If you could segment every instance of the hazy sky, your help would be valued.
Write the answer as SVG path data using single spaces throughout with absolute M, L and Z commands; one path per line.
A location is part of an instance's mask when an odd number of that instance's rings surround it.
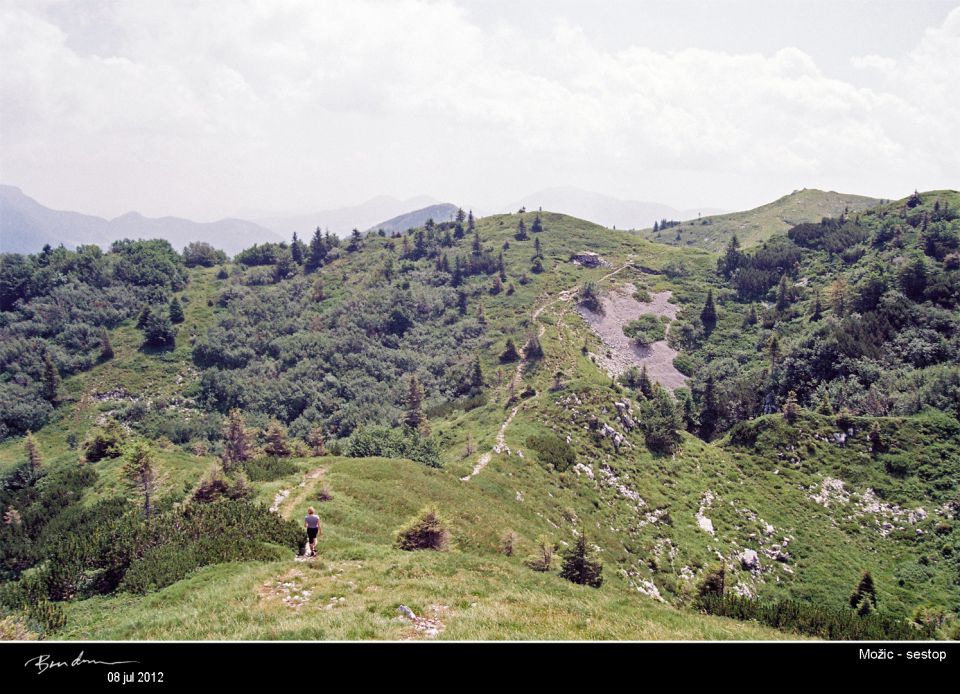
M 205 220 L 252 210 L 309 211 L 354 204 L 379 194 L 409 197 L 420 194 L 490 209 L 545 187 L 571 185 L 620 197 L 692 207 L 747 208 L 805 186 L 898 198 L 917 188 L 960 187 L 960 8 L 956 0 L 691 2 L 490 0 L 374 2 L 306 0 L 85 2 L 80 0 L 0 0 L 0 178 L 50 206 L 112 216 L 134 209 L 149 215 L 174 214 Z

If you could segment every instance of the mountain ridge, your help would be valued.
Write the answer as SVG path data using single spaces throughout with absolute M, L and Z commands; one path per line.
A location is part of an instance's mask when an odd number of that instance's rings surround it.
M 44 245 L 57 246 L 61 244 L 69 248 L 90 244 L 94 244 L 105 248 L 115 241 L 127 238 L 163 238 L 179 249 L 194 241 L 207 242 L 230 253 L 235 253 L 256 242 L 281 241 L 280 237 L 267 229 L 249 221 L 232 218 L 226 218 L 210 222 L 198 222 L 174 216 L 149 218 L 134 210 L 110 219 L 81 213 L 48 208 L 26 194 L 19 187 L 2 185 L 0 189 L 0 253 L 38 253 Z

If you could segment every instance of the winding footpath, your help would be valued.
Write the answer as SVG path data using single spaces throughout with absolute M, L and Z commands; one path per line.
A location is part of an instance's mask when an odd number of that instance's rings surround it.
M 506 444 L 505 438 L 507 429 L 518 412 L 526 403 L 521 402 L 514 406 L 499 428 L 493 448 L 480 456 L 470 473 L 459 479 L 466 482 L 479 474 L 491 461 L 493 454 L 509 453 L 510 449 Z M 572 301 L 583 286 L 579 284 L 571 288 L 561 291 L 553 300 L 547 300 L 534 310 L 530 317 L 535 324 L 544 310 L 558 303 Z M 520 351 L 521 356 L 510 382 L 510 390 L 515 393 L 522 383 L 523 373 L 528 362 L 526 351 L 526 344 Z M 629 261 L 618 268 L 603 276 L 599 281 L 601 282 L 632 266 Z M 536 338 L 541 339 L 545 333 L 546 325 L 540 324 Z M 561 316 L 557 324 L 559 329 Z M 534 400 L 539 394 L 530 399 Z

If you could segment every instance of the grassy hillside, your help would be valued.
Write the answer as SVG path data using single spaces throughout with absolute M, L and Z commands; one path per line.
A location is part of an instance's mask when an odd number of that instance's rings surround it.
M 818 222 L 825 217 L 837 217 L 845 212 L 852 213 L 861 212 L 879 204 L 880 200 L 863 196 L 811 189 L 802 189 L 762 206 L 746 211 L 710 216 L 682 222 L 678 225 L 661 230 L 646 229 L 640 232 L 643 237 L 665 244 L 702 248 L 717 252 L 723 250 L 735 234 L 743 247 L 755 246 L 776 235 L 783 234 L 793 226 L 806 222 Z
M 690 614 L 641 597 L 615 574 L 601 590 L 571 584 L 555 575 L 532 571 L 522 564 L 537 532 L 551 530 L 548 519 L 539 516 L 550 507 L 537 501 L 517 504 L 509 477 L 497 475 L 478 490 L 447 474 L 408 461 L 326 458 L 300 462 L 304 471 L 320 464 L 325 474 L 299 490 L 300 473 L 277 482 L 296 489 L 281 512 L 300 518 L 307 504 L 316 504 L 325 523 L 319 560 L 225 564 L 202 569 L 192 577 L 145 597 L 125 596 L 89 599 L 70 606 L 64 638 L 125 639 L 413 639 L 433 637 L 410 621 L 398 617 L 400 604 L 433 621 L 440 639 L 776 639 L 776 631 L 729 620 Z M 453 531 L 453 548 L 446 552 L 404 552 L 392 546 L 394 532 L 427 503 L 435 503 Z M 517 555 L 509 559 L 498 552 L 498 529 L 517 528 L 523 532 Z M 323 503 L 317 495 L 320 487 L 329 489 L 334 499 Z
M 294 260 L 291 246 L 259 247 L 227 267 L 190 267 L 185 284 L 156 288 L 139 299 L 161 309 L 175 296 L 186 311 L 172 347 L 146 348 L 134 300 L 107 324 L 114 357 L 96 359 L 97 343 L 41 337 L 6 356 L 4 386 L 44 398 L 44 349 L 63 365 L 58 397 L 34 437 L 45 475 L 28 475 L 24 436 L 12 432 L 0 445 L 5 504 L 22 518 L 3 525 L 5 579 L 0 599 L 12 616 L 67 638 L 796 638 L 798 632 L 703 615 L 696 600 L 703 583 L 723 569 L 726 593 L 769 606 L 792 605 L 851 617 L 850 592 L 867 570 L 877 586 L 876 614 L 902 625 L 917 618 L 941 636 L 954 634 L 958 587 L 960 435 L 948 380 L 957 368 L 950 311 L 956 270 L 951 259 L 958 195 L 941 191 L 883 206 L 852 220 L 796 230 L 773 246 L 739 256 L 734 273 L 718 272 L 718 256 L 704 250 L 658 244 L 561 215 L 528 213 L 483 218 L 462 235 L 451 224 L 399 236 L 368 235 L 329 249 L 318 267 Z M 828 304 L 822 321 L 809 320 L 819 287 L 844 279 L 855 302 L 875 265 L 904 267 L 898 257 L 926 252 L 924 284 L 899 322 L 863 338 L 862 349 L 878 350 L 903 336 L 925 360 L 916 364 L 830 359 L 848 372 L 810 370 L 793 384 L 780 379 L 818 362 L 803 349 L 831 343 L 822 328 L 870 317 L 876 306 L 851 316 Z M 577 312 L 581 298 L 630 286 L 639 298 L 668 291 L 681 312 L 666 331 L 691 386 L 667 396 L 633 372 L 615 382 L 601 366 L 606 346 Z M 139 550 L 142 498 L 122 474 L 139 440 L 149 442 L 158 474 L 153 525 L 196 528 Z M 541 541 L 563 553 L 583 534 L 603 568 L 603 587 L 578 586 L 525 563 Z M 448 552 L 404 552 L 394 546 L 395 533 L 429 503 L 437 508 L 453 536 Z M 205 504 L 225 449 L 223 426 L 236 407 L 253 434 L 251 459 L 226 472 L 224 493 L 242 499 Z M 850 379 L 883 369 L 902 380 L 919 379 L 913 402 L 867 411 L 865 386 L 897 403 L 897 389 Z M 295 560 L 291 542 L 307 505 L 317 506 L 325 528 L 319 560 Z M 48 293 L 8 302 L 3 328 L 27 335 Z M 62 526 L 89 528 L 94 547 L 53 548 L 47 540 Z M 407 431 L 411 375 L 421 384 L 428 430 Z M 227 542 L 205 543 L 203 510 L 223 504 Z M 88 462 L 91 442 L 112 432 L 120 439 L 117 452 Z M 268 431 L 290 427 L 289 454 L 270 455 Z M 37 604 L 60 604 L 66 624 L 22 605 L 25 590 Z M 716 304 L 717 323 L 708 333 L 696 325 L 709 292 Z M 24 275 L 74 258 L 17 261 Z M 601 254 L 599 267 L 570 261 L 587 250 Z M 327 455 L 309 456 L 316 432 L 323 433 Z M 791 286 L 780 308 L 775 284 L 783 277 Z M 896 274 L 883 288 L 893 300 L 902 287 Z M 779 359 L 769 364 L 772 334 L 780 339 Z M 400 604 L 411 608 L 417 619 L 397 619 Z M 504 554 L 504 537 L 512 532 L 516 551 Z M 703 387 L 709 376 L 716 391 L 713 406 Z M 275 504 L 291 526 L 265 510 Z

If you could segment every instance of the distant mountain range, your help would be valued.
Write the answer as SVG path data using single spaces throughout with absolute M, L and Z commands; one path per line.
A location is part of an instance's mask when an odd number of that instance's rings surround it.
M 378 196 L 358 205 L 332 209 L 306 214 L 280 215 L 257 217 L 256 222 L 287 239 L 296 231 L 302 238 L 318 227 L 340 236 L 347 236 L 354 228 L 362 230 L 377 228 L 387 220 L 409 213 L 413 210 L 420 210 L 440 203 L 436 199 L 426 196 L 419 196 L 403 200 L 388 196 Z
M 682 210 L 660 203 L 620 199 L 602 194 L 573 187 L 556 187 L 543 190 L 526 196 L 498 210 L 505 213 L 515 212 L 522 207 L 532 211 L 540 208 L 588 220 L 604 226 L 620 229 L 639 229 L 651 227 L 656 220 L 680 220 L 694 218 L 701 214 L 716 214 L 724 211 L 713 208 L 705 208 L 690 210 Z
M 179 250 L 192 241 L 204 241 L 232 255 L 257 243 L 287 241 L 296 231 L 305 241 L 316 227 L 346 237 L 354 229 L 391 232 L 422 226 L 430 218 L 437 222 L 453 220 L 458 207 L 424 195 L 402 200 L 388 196 L 378 196 L 358 205 L 326 210 L 309 214 L 262 216 L 253 221 L 231 218 L 205 224 L 175 217 L 147 218 L 134 211 L 110 220 L 95 216 L 47 208 L 15 187 L 0 184 L 0 252 L 35 253 L 44 246 L 96 244 L 106 248 L 112 241 L 125 238 L 164 238 Z M 744 246 L 758 243 L 801 222 L 818 221 L 823 217 L 865 210 L 880 202 L 871 198 L 805 188 L 753 210 L 722 214 L 714 208 L 683 210 L 659 203 L 620 199 L 572 187 L 557 187 L 535 192 L 497 210 L 511 214 L 522 208 L 558 212 L 621 230 L 638 229 L 646 238 L 675 245 L 692 245 L 719 251 L 735 232 Z M 663 220 L 687 220 L 668 230 L 651 231 L 654 223 Z M 473 208 L 478 217 L 483 213 Z
M 422 227 L 430 218 L 435 222 L 445 222 L 454 220 L 459 208 L 455 205 L 448 203 L 441 203 L 396 216 L 390 219 L 376 224 L 370 227 L 369 231 L 377 231 L 382 229 L 385 233 L 402 232 L 411 228 Z
M 75 212 L 54 210 L 44 206 L 12 186 L 0 185 L 0 253 L 36 253 L 46 244 L 74 248 L 79 245 L 95 244 L 105 248 L 118 239 L 166 239 L 178 250 L 195 241 L 204 241 L 232 255 L 256 243 L 281 241 L 280 237 L 270 230 L 252 222 L 238 219 L 224 219 L 207 224 L 174 217 L 150 218 L 131 212 L 111 220 Z

